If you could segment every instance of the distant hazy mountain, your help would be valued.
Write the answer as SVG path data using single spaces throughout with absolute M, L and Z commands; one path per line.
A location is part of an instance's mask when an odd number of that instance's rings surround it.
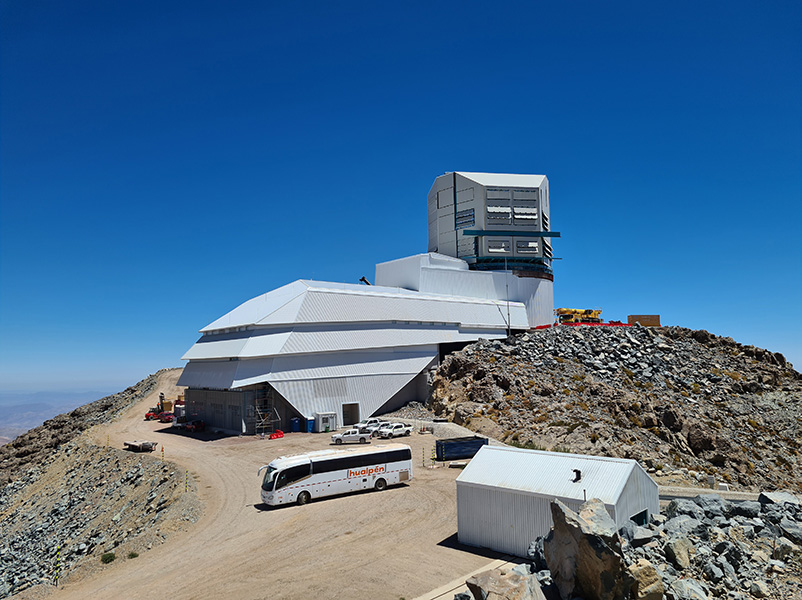
M 112 393 L 95 391 L 81 392 L 0 392 L 0 445 L 12 440 L 20 434 L 40 425 L 45 421 L 59 414 L 68 412 L 78 407 L 106 396 Z

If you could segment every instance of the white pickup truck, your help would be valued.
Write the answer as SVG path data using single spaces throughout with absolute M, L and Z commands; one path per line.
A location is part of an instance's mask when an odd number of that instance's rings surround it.
M 413 429 L 413 425 L 406 425 L 402 423 L 392 423 L 386 425 L 379 429 L 378 433 L 381 438 L 392 438 L 400 436 L 410 435 Z
M 341 433 L 332 434 L 331 438 L 333 443 L 338 445 L 349 442 L 368 443 L 371 438 L 371 433 L 369 432 L 358 429 L 349 429 Z
M 353 426 L 361 432 L 366 432 L 372 434 L 373 437 L 377 437 L 379 429 L 391 423 L 377 418 L 370 418 L 359 422 Z

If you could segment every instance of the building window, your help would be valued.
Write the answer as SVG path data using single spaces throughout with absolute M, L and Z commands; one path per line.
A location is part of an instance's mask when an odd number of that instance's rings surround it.
M 501 223 L 508 224 L 510 221 L 512 209 L 508 206 L 487 206 L 487 220 L 488 224 L 497 224 Z
M 510 190 L 503 189 L 497 188 L 487 188 L 486 192 L 486 196 L 488 200 L 495 199 L 510 199 Z
M 538 217 L 538 209 L 535 207 L 526 207 L 517 206 L 513 207 L 514 223 L 517 225 L 528 225 L 530 226 L 537 225 Z
M 538 189 L 526 190 L 522 190 L 513 190 L 513 200 L 520 200 L 528 202 L 536 202 L 538 198 Z
M 509 240 L 488 240 L 488 253 L 510 253 L 510 244 Z
M 538 251 L 538 241 L 516 241 L 516 247 L 517 253 L 522 254 L 536 254 Z
M 472 207 L 471 209 L 459 211 L 456 214 L 456 229 L 462 229 L 476 225 L 475 224 L 475 211 Z

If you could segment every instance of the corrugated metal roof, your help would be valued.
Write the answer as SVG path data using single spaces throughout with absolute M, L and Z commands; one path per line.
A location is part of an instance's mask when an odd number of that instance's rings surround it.
M 546 178 L 544 175 L 511 174 L 491 173 L 463 172 L 457 172 L 457 174 L 484 186 L 497 187 L 512 187 L 535 188 L 540 186 Z
M 200 330 L 201 332 L 205 332 L 243 326 L 252 325 L 265 318 L 288 303 L 294 298 L 304 293 L 308 286 L 304 281 L 298 280 L 247 301 Z
M 437 355 L 437 345 L 404 349 L 395 349 L 295 355 L 256 359 L 192 361 L 185 367 L 181 385 L 202 388 L 231 389 L 265 381 L 298 380 L 308 380 L 320 378 L 355 377 L 372 375 L 417 374 Z
M 506 327 L 507 300 L 456 296 L 432 293 L 423 293 L 397 288 L 299 280 L 269 293 L 247 301 L 200 331 L 205 333 L 251 326 L 274 324 L 391 321 L 422 321 L 460 324 L 475 327 Z M 528 324 L 523 303 L 509 302 L 512 328 L 527 328 Z
M 235 340 L 227 336 L 203 336 L 182 358 L 186 360 L 225 359 L 236 357 L 242 359 L 278 356 L 288 354 L 304 354 L 326 352 L 338 352 L 369 349 L 414 347 L 475 340 L 481 337 L 488 339 L 500 339 L 507 336 L 502 324 L 495 330 L 461 329 L 454 325 L 430 324 L 410 325 L 374 324 L 344 324 L 339 327 L 331 325 L 317 329 L 299 327 L 293 330 L 282 328 L 274 331 L 269 329 L 240 332 Z
M 437 347 L 423 347 L 414 351 L 384 351 L 329 353 L 283 356 L 273 359 L 269 381 L 379 375 L 419 373 L 437 354 Z M 238 361 L 242 365 L 237 377 L 246 372 L 243 370 L 256 361 Z
M 281 354 L 327 352 L 360 349 L 406 347 L 476 340 L 478 334 L 474 331 L 461 331 L 457 327 L 440 325 L 432 326 L 403 327 L 381 324 L 374 326 L 365 325 L 346 329 L 312 330 L 295 330 L 281 350 Z M 506 332 L 501 331 L 497 333 L 484 331 L 481 335 L 489 339 L 506 337 Z
M 538 451 L 494 446 L 483 446 L 457 479 L 458 484 L 464 484 L 502 488 L 545 497 L 579 501 L 597 497 L 607 504 L 615 504 L 634 468 L 640 468 L 634 460 Z M 581 470 L 581 480 L 574 482 L 574 469 Z
M 400 294 L 377 294 L 353 293 L 310 288 L 302 307 L 298 313 L 297 322 L 318 323 L 353 322 L 407 321 L 451 323 L 475 327 L 506 328 L 506 302 L 497 300 L 428 295 L 411 292 Z M 526 309 L 522 303 L 510 301 L 510 317 L 513 328 L 527 328 Z

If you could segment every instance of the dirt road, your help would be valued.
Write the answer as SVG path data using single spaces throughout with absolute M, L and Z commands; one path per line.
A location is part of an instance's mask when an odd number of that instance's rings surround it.
M 164 445 L 166 459 L 188 469 L 197 482 L 204 509 L 203 518 L 187 532 L 180 533 L 137 558 L 110 565 L 82 580 L 70 580 L 51 597 L 59 599 L 178 598 L 229 597 L 243 599 L 273 598 L 382 599 L 413 598 L 490 562 L 497 555 L 476 553 L 456 545 L 455 479 L 460 471 L 446 468 L 422 469 L 423 456 L 431 457 L 434 437 L 416 433 L 402 440 L 413 448 L 414 477 L 410 484 L 379 491 L 314 501 L 308 505 L 261 510 L 258 468 L 278 456 L 330 447 L 328 435 L 297 433 L 272 441 L 252 437 L 198 438 L 178 433 L 164 424 L 142 420 L 147 408 L 154 404 L 161 390 L 168 397 L 175 397 L 178 372 L 169 372 L 159 388 L 115 422 L 92 430 L 89 435 L 99 444 L 110 443 L 120 448 L 129 439 L 150 439 Z

